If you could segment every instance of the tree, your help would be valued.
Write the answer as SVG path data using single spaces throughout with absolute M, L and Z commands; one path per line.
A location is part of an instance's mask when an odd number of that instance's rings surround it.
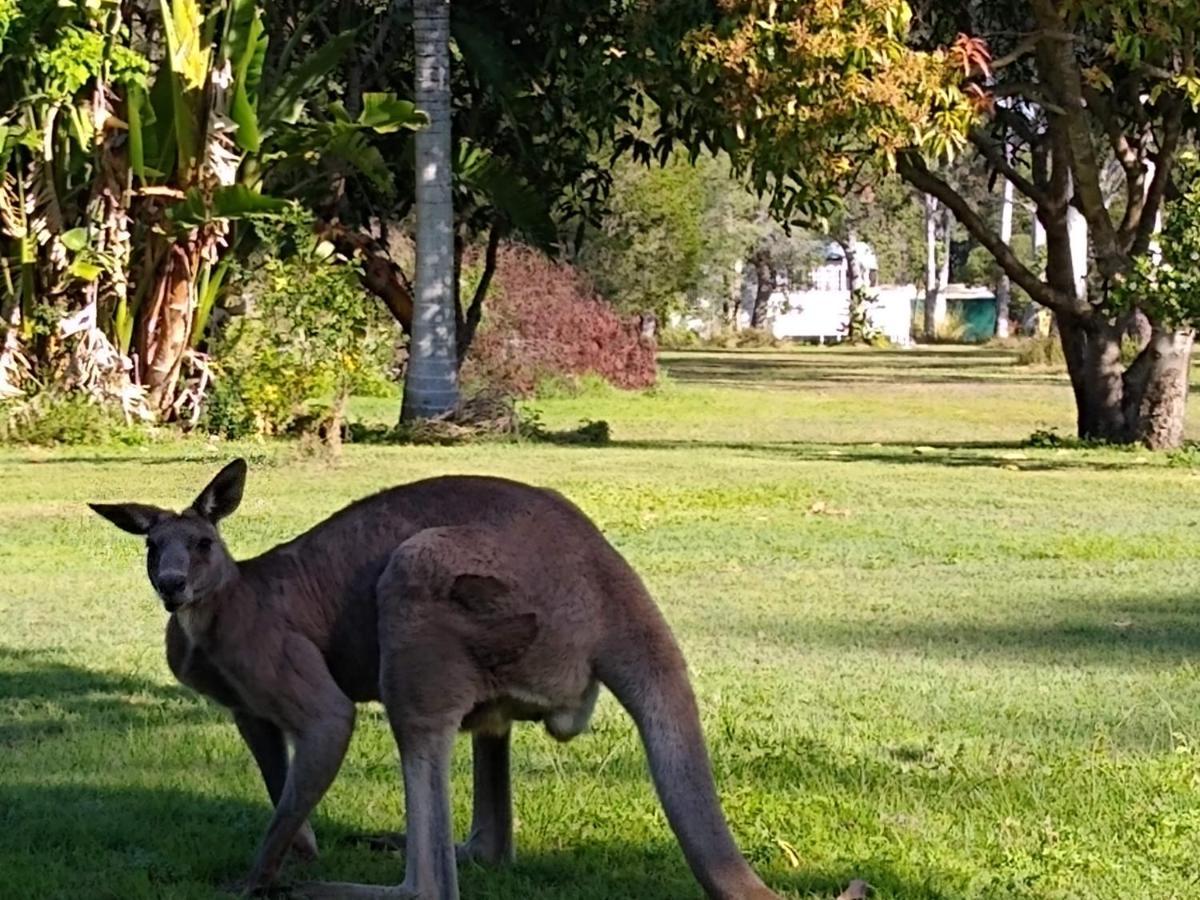
M 457 358 L 454 327 L 455 238 L 451 172 L 450 0 L 413 0 L 413 31 L 416 63 L 413 95 L 418 106 L 429 117 L 429 124 L 417 133 L 414 148 L 416 179 L 416 271 L 412 336 L 401 417 L 405 420 L 433 417 L 452 411 L 458 403 Z
M 765 12 L 753 2 L 727 3 L 728 19 L 696 32 L 690 46 L 710 95 L 694 102 L 717 102 L 745 136 L 736 152 L 785 211 L 805 213 L 835 191 L 829 177 L 875 159 L 893 163 L 901 177 L 948 208 L 973 238 L 986 247 L 1013 282 L 1056 315 L 1075 397 L 1081 437 L 1162 446 L 1163 437 L 1181 433 L 1169 420 L 1180 412 L 1162 385 L 1175 378 L 1193 321 L 1150 320 L 1154 336 L 1143 352 L 1148 356 L 1123 370 L 1119 345 L 1133 308 L 1115 305 L 1113 288 L 1149 250 L 1156 219 L 1170 187 L 1178 147 L 1194 126 L 1200 93 L 1196 56 L 1200 5 L 1084 0 L 1067 8 L 1048 0 L 926 4 L 916 24 L 900 1 L 876 0 L 866 3 L 773 3 Z M 1033 203 L 1046 235 L 1047 268 L 1044 278 L 1026 265 L 970 200 L 926 161 L 968 148 Z M 1091 273 L 1072 254 L 1072 217 L 1087 225 Z M 1104 160 L 1116 159 L 1121 202 L 1106 203 Z M 960 30 L 992 39 L 993 62 L 978 39 L 955 33 Z
M 711 199 L 709 173 L 678 155 L 663 166 L 651 168 L 627 159 L 617 161 L 613 170 L 613 185 L 608 210 L 598 228 L 588 231 L 577 261 L 593 279 L 597 288 L 616 308 L 628 313 L 652 312 L 661 322 L 683 309 L 696 292 L 702 277 L 705 252 L 704 216 Z
M 1007 338 L 1009 334 L 1009 328 L 1011 297 L 1011 278 L 1003 269 L 999 274 L 995 285 L 996 305 L 996 337 Z M 1013 206 L 1014 190 L 1012 182 L 1003 178 L 1003 196 L 999 236 L 1002 243 L 1011 246 L 1013 234 Z
M 365 134 L 392 133 L 415 126 L 419 119 L 411 105 L 386 94 L 369 94 L 357 120 L 333 106 L 314 121 L 305 108 L 350 42 L 338 34 L 308 54 L 287 49 L 269 57 L 262 11 L 253 0 L 227 0 L 202 7 L 196 0 L 118 4 L 48 4 L 28 0 L 17 5 L 17 17 L 0 28 L 13 43 L 0 62 L 0 261 L 15 244 L 22 269 L 11 285 L 20 334 L 36 365 L 52 369 L 61 353 L 66 321 L 92 335 L 73 349 L 104 346 L 106 357 L 125 363 L 156 414 L 171 419 L 181 410 L 180 376 L 188 356 L 205 340 L 206 326 L 232 259 L 253 245 L 253 232 L 237 227 L 240 220 L 281 212 L 284 199 L 262 195 L 264 183 L 278 174 L 337 158 L 351 165 L 370 165 Z M 288 196 L 304 198 L 303 180 L 272 184 Z

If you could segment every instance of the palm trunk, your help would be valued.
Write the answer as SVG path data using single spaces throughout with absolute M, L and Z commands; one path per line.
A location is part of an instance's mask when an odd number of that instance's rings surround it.
M 194 298 L 194 279 L 200 256 L 197 238 L 193 237 L 173 243 L 168 249 L 159 271 L 149 275 L 155 280 L 150 289 L 149 307 L 140 318 L 138 341 L 138 372 L 140 381 L 146 389 L 149 406 L 162 417 L 168 418 L 173 406 L 184 355 L 187 350 L 195 307 Z
M 451 103 L 449 74 L 450 0 L 413 0 L 413 27 L 415 47 L 415 98 L 417 106 L 427 114 L 430 124 L 415 134 L 416 186 L 416 265 L 413 328 L 401 416 L 402 420 L 439 416 L 455 410 L 458 400 L 457 356 L 455 344 L 454 275 L 454 238 L 451 170 Z

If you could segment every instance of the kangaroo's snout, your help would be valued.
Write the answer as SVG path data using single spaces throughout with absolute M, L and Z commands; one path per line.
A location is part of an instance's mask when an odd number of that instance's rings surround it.
M 159 574 L 155 581 L 155 586 L 168 612 L 173 612 L 190 601 L 190 592 L 188 588 L 188 581 L 186 573 L 171 572 Z

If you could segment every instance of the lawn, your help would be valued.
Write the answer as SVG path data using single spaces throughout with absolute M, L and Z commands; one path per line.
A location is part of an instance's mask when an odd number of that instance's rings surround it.
M 908 352 L 832 351 L 665 354 L 666 386 L 640 396 L 601 391 L 533 403 L 550 428 L 605 418 L 613 429 L 611 446 L 483 445 L 438 448 L 349 447 L 335 466 L 281 444 L 231 446 L 192 441 L 138 448 L 0 449 L 0 897 L 207 897 L 246 869 L 269 812 L 256 771 L 224 713 L 173 684 L 162 654 L 163 613 L 144 580 L 141 545 L 90 514 L 83 501 L 122 498 L 180 506 L 235 452 L 252 459 L 247 498 L 224 532 L 236 554 L 261 552 L 365 492 L 439 472 L 483 472 L 531 480 L 559 488 L 590 513 L 648 581 L 689 656 L 725 809 L 742 848 L 766 880 L 784 896 L 833 898 L 853 878 L 866 878 L 883 898 L 1180 898 L 1200 896 L 1200 469 L 1193 454 L 1023 447 L 1031 432 L 1071 426 L 1070 390 L 1060 374 L 1020 368 L 1003 352 L 948 348 Z M 631 722 L 605 695 L 590 734 L 560 746 L 535 727 L 517 727 L 514 755 L 519 863 L 504 873 L 464 867 L 463 897 L 514 900 L 669 900 L 699 896 L 650 787 Z M 401 827 L 402 800 L 394 745 L 378 708 L 364 708 L 344 769 L 314 818 L 323 858 L 288 876 L 398 882 L 403 863 L 350 842 L 351 833 Z M 463 829 L 470 809 L 467 741 L 456 754 L 455 818 Z M 395 402 L 362 400 L 359 415 L 392 416 Z

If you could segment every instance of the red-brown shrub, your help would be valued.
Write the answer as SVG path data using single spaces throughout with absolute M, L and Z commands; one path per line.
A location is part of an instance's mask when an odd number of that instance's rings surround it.
M 469 350 L 464 377 L 517 393 L 528 394 L 542 377 L 596 374 L 618 387 L 632 389 L 652 386 L 656 379 L 656 350 L 653 341 L 642 339 L 637 317 L 619 315 L 597 296 L 584 277 L 570 266 L 551 260 L 537 251 L 518 245 L 506 245 L 500 250 L 495 276 L 485 303 L 480 327 Z

